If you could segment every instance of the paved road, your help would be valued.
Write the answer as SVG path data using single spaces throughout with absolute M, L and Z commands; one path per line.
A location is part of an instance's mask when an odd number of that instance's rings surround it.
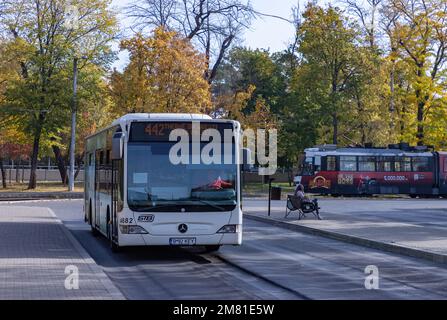
M 16 205 L 35 207 L 39 206 L 50 207 L 64 223 L 123 294 L 127 299 L 447 299 L 447 267 L 425 261 L 386 253 L 315 236 L 307 235 L 279 228 L 263 223 L 245 220 L 244 231 L 244 244 L 240 247 L 225 247 L 216 255 L 206 255 L 194 250 L 186 250 L 171 248 L 133 248 L 117 255 L 111 252 L 104 239 L 92 237 L 87 226 L 83 221 L 82 200 L 65 200 L 63 201 L 33 202 L 21 203 Z M 364 270 L 367 265 L 376 265 L 379 271 L 379 290 L 366 290 L 364 286 L 365 276 Z

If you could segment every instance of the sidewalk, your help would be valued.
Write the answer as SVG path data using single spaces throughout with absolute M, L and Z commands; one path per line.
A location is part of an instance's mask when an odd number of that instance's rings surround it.
M 53 212 L 46 208 L 35 208 L 31 211 L 26 207 L 8 207 L 0 205 L 0 300 L 9 299 L 124 299 L 121 293 L 66 228 Z M 65 281 L 70 272 L 66 273 L 66 266 L 73 266 L 79 270 L 79 289 L 73 289 L 69 290 L 65 288 Z
M 362 199 L 355 200 L 349 199 L 320 199 L 319 204 L 321 208 L 320 213 L 324 220 L 316 220 L 312 214 L 308 214 L 304 220 L 297 220 L 298 215 L 294 212 L 285 219 L 285 201 L 272 201 L 271 217 L 267 216 L 267 200 L 244 200 L 244 213 L 247 218 L 274 224 L 281 227 L 347 242 L 363 246 L 447 264 L 447 201 L 431 199 L 400 199 L 388 200 L 370 199 L 366 200 Z

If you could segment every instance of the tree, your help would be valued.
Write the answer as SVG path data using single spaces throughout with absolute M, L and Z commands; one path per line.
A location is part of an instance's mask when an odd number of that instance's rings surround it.
M 443 65 L 447 59 L 447 0 L 413 0 L 403 1 L 391 0 L 388 5 L 388 10 L 394 13 L 395 17 L 392 21 L 392 37 L 396 40 L 398 58 L 407 64 L 410 73 L 408 78 L 411 84 L 411 90 L 414 95 L 415 117 L 415 129 L 414 136 L 418 145 L 423 145 L 426 139 L 425 128 L 430 112 L 439 113 L 433 109 L 444 105 L 434 102 L 444 95 L 444 78 Z
M 115 106 L 113 110 L 114 114 L 119 115 L 130 112 L 209 112 L 210 102 L 209 85 L 203 77 L 203 69 L 206 63 L 204 57 L 193 48 L 189 41 L 173 31 L 166 31 L 161 27 L 156 29 L 151 37 L 146 38 L 139 34 L 131 39 L 122 41 L 121 48 L 130 51 L 130 62 L 123 72 L 114 71 L 111 77 L 111 95 Z
M 378 28 L 377 19 L 383 4 L 386 1 L 382 0 L 366 0 L 366 5 L 354 0 L 343 0 L 349 12 L 356 16 L 359 22 L 362 30 L 361 31 L 366 42 L 370 48 L 375 48 L 378 46 L 377 41 Z
M 79 173 L 81 163 L 84 157 L 84 142 L 86 137 L 94 133 L 99 128 L 107 126 L 111 116 L 110 112 L 111 102 L 108 85 L 103 76 L 103 69 L 93 64 L 88 64 L 82 70 L 78 78 L 78 93 L 77 131 L 75 162 L 77 169 L 75 173 L 75 179 Z M 55 134 L 50 137 L 51 147 L 61 178 L 61 180 L 64 185 L 68 183 L 67 168 L 69 147 L 70 135 L 71 134 L 69 126 L 63 126 Z
M 55 0 L 36 0 L 32 1 L 24 0 L 4 0 L 3 14 L 0 18 L 0 27 L 4 28 L 15 59 L 20 66 L 18 81 L 9 81 L 9 87 L 5 93 L 5 99 L 2 113 L 11 119 L 19 122 L 26 132 L 32 136 L 33 144 L 31 159 L 31 173 L 28 188 L 32 189 L 36 187 L 36 169 L 42 135 L 49 135 L 59 129 L 67 120 L 67 109 L 70 104 L 70 91 L 71 65 L 74 55 L 80 53 L 97 64 L 106 64 L 111 60 L 109 44 L 116 34 L 116 21 L 114 15 L 108 8 L 110 0 L 79 0 L 75 1 Z M 69 3 L 78 13 L 78 19 L 71 25 L 66 23 L 66 9 L 70 7 Z
M 3 162 L 5 159 L 16 159 L 21 160 L 22 155 L 31 149 L 29 144 L 27 142 L 26 136 L 20 131 L 18 127 L 9 125 L 7 128 L 0 120 L 0 124 L 2 128 L 2 132 L 0 136 L 0 172 L 2 180 L 2 184 L 3 188 L 7 188 L 6 173 L 3 166 Z
M 194 43 L 205 56 L 206 60 L 204 71 L 204 76 L 211 85 L 226 54 L 232 45 L 241 35 L 244 29 L 248 28 L 252 19 L 255 15 L 254 11 L 249 1 L 233 0 L 139 0 L 127 7 L 127 13 L 135 22 L 135 28 L 142 30 L 147 28 L 154 29 L 160 26 L 169 30 L 176 31 Z
M 303 62 L 301 73 L 303 86 L 308 87 L 309 99 L 316 101 L 320 108 L 323 119 L 329 115 L 332 123 L 332 143 L 337 144 L 339 136 L 340 118 L 345 113 L 349 111 L 345 106 L 348 83 L 357 71 L 355 65 L 351 63 L 356 50 L 355 43 L 357 32 L 352 24 L 348 22 L 347 18 L 342 16 L 339 9 L 330 6 L 326 9 L 309 2 L 303 15 L 304 21 L 299 30 L 300 44 L 299 51 L 302 56 Z

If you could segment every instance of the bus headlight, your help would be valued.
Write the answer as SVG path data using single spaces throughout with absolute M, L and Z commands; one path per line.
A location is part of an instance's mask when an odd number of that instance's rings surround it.
M 225 225 L 216 232 L 219 233 L 236 233 L 238 229 L 238 225 Z
M 148 233 L 143 227 L 136 225 L 120 225 L 120 230 L 122 234 L 148 234 Z

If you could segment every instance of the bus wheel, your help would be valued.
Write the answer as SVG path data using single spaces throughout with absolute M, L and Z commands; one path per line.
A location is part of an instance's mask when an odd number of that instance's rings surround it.
M 91 226 L 91 232 L 94 237 L 97 237 L 99 234 L 98 230 L 96 229 L 92 220 L 92 210 L 91 203 L 90 201 L 89 210 L 89 222 Z
M 117 244 L 111 239 L 109 240 L 110 242 L 110 247 L 112 252 L 116 253 L 121 252 L 121 247 Z
M 220 249 L 221 245 L 206 245 L 205 248 L 205 253 L 211 253 L 216 252 Z

